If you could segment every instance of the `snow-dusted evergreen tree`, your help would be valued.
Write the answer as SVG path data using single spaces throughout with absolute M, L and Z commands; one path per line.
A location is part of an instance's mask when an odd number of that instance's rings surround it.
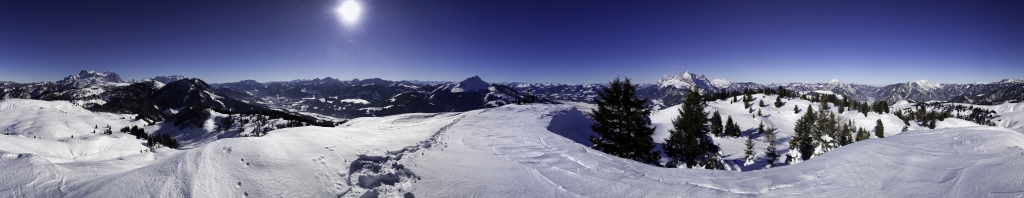
M 710 119 L 711 125 L 711 132 L 714 136 L 721 137 L 723 132 L 724 128 L 721 117 L 718 111 L 715 111 L 712 116 L 711 121 Z
M 884 138 L 884 128 L 881 119 L 878 119 L 876 122 L 875 131 L 875 135 L 879 138 Z
M 827 110 L 827 103 L 822 102 L 820 107 L 814 120 L 814 129 L 812 135 L 816 145 L 820 145 L 822 147 L 822 151 L 826 152 L 839 146 L 837 141 L 839 128 L 837 118 L 833 112 Z
M 761 100 L 759 100 L 759 107 L 765 107 L 765 105 L 763 99 Z
M 776 133 L 774 128 L 769 128 L 762 132 L 763 136 L 763 140 L 766 145 L 767 143 L 767 149 L 764 155 L 767 157 L 768 167 L 774 167 L 776 162 L 780 156 L 777 151 L 776 142 Z
M 590 128 L 600 136 L 591 136 L 592 148 L 605 152 L 609 154 L 650 164 L 659 165 L 660 154 L 653 150 L 655 144 L 650 137 L 655 129 L 651 125 L 650 115 L 652 108 L 646 105 L 648 99 L 639 99 L 636 94 L 637 85 L 631 84 L 629 77 L 621 81 L 617 76 L 594 100 L 598 107 L 590 112 L 590 117 L 596 121 Z
M 782 105 L 783 107 L 783 104 L 781 100 L 782 96 L 777 96 L 776 99 L 775 103 L 774 101 L 774 106 L 777 108 L 781 108 Z
M 754 143 L 752 137 L 753 134 L 749 134 L 746 136 L 745 149 L 745 159 L 744 166 L 750 165 L 754 163 Z
M 710 134 L 710 127 L 705 126 L 707 122 L 707 113 L 703 112 L 707 104 L 703 101 L 698 89 L 695 86 L 690 89 L 679 110 L 679 116 L 672 121 L 674 128 L 670 130 L 671 136 L 666 139 L 663 145 L 666 155 L 672 158 L 666 165 L 668 167 L 678 167 L 685 166 L 688 168 L 703 167 L 711 169 L 723 169 L 724 167 L 720 161 L 720 148 L 714 144 Z

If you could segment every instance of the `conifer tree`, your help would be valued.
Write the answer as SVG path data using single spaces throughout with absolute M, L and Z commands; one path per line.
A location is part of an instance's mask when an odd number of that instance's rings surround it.
M 765 153 L 769 167 L 774 167 L 776 162 L 780 156 L 777 152 L 776 143 L 776 136 L 775 131 L 772 127 L 762 132 L 764 138 L 763 140 L 767 145 L 767 149 Z
M 878 119 L 876 122 L 875 131 L 875 135 L 879 138 L 884 138 L 884 128 L 881 119 Z
M 753 147 L 754 149 L 754 143 L 752 138 L 752 134 L 748 134 L 746 137 L 745 147 L 745 161 L 744 166 L 750 165 L 754 163 L 754 152 Z
M 902 129 L 901 131 L 904 132 L 909 130 L 909 125 L 905 125 Z
M 799 107 L 796 105 L 794 105 L 794 113 L 799 113 Z
M 934 129 L 936 126 L 936 122 L 935 120 L 931 120 L 929 124 L 928 123 L 928 128 L 930 129 Z
M 669 167 L 675 167 L 686 166 L 687 168 L 702 167 L 722 170 L 723 166 L 719 160 L 719 154 L 720 148 L 713 143 L 713 139 L 709 135 L 710 127 L 705 127 L 707 120 L 707 115 L 704 111 L 707 104 L 704 100 L 703 102 L 696 86 L 690 89 L 679 110 L 679 116 L 673 120 L 673 129 L 670 130 L 671 136 L 666 139 L 663 145 L 666 155 L 672 158 L 666 165 Z
M 760 123 L 759 121 L 759 125 L 757 133 L 758 132 L 760 134 L 762 134 L 765 130 L 764 125 L 762 120 Z
M 781 108 L 782 105 L 783 107 L 783 104 L 781 100 L 782 96 L 778 96 L 777 98 L 776 96 L 776 100 L 774 104 L 776 108 Z
M 763 116 L 762 113 L 761 109 L 758 109 L 757 116 Z
M 765 107 L 765 105 L 763 99 L 761 100 L 759 100 L 759 107 Z
M 600 137 L 591 136 L 592 148 L 617 156 L 653 165 L 659 165 L 660 154 L 653 150 L 655 144 L 650 137 L 655 129 L 651 125 L 650 115 L 652 108 L 646 105 L 648 99 L 639 99 L 636 94 L 637 85 L 632 84 L 628 77 L 621 81 L 617 76 L 594 100 L 598 107 L 590 112 L 590 117 L 596 121 L 591 127 Z M 259 135 L 258 129 L 254 129 L 255 134 Z
M 718 111 L 715 111 L 712 116 L 711 121 L 710 119 L 711 125 L 711 133 L 715 136 L 720 138 L 723 134 L 723 129 L 724 131 L 722 120 L 720 115 Z

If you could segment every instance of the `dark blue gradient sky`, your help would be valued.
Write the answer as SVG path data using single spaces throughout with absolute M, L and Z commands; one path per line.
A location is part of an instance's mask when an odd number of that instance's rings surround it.
M 1024 78 L 1024 1 L 620 1 L 478 0 L 458 1 L 436 0 L 361 0 L 365 12 L 358 24 L 344 25 L 333 11 L 340 2 L 319 0 L 257 1 L 79 1 L 15 0 L 0 2 L 0 80 L 23 82 L 57 80 L 83 69 L 117 72 L 127 79 L 179 74 L 218 83 L 248 79 L 271 81 L 331 77 L 344 79 L 381 77 L 385 79 L 460 80 L 477 74 L 487 81 L 587 83 L 605 82 L 618 75 L 634 78 L 634 82 L 654 82 L 663 75 L 689 71 L 736 82 L 824 82 L 834 78 L 853 83 L 879 85 L 923 79 L 945 83 L 993 82 L 1006 78 Z

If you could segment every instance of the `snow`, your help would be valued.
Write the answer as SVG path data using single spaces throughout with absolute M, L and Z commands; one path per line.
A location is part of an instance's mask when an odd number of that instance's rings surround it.
M 694 82 L 692 78 L 692 74 L 687 72 L 683 72 L 674 76 L 665 75 L 655 84 L 659 84 L 659 88 L 670 87 L 668 86 L 674 87 L 678 89 L 688 88 L 692 85 L 688 82 Z
M 460 197 L 464 196 L 505 197 L 797 197 L 810 196 L 833 197 L 1015 197 L 1024 196 L 1022 177 L 1018 172 L 1024 168 L 1024 134 L 997 127 L 972 126 L 947 120 L 948 128 L 929 130 L 918 128 L 901 134 L 897 128 L 885 138 L 860 141 L 794 165 L 740 172 L 693 169 L 669 169 L 639 163 L 605 154 L 581 144 L 581 138 L 590 136 L 589 123 L 572 105 L 529 104 L 505 106 L 459 113 L 418 113 L 354 119 L 337 128 L 305 127 L 274 130 L 266 136 L 218 139 L 187 150 L 160 149 L 155 152 L 137 152 L 85 162 L 69 160 L 61 156 L 44 157 L 47 152 L 57 153 L 64 149 L 55 147 L 20 148 L 48 141 L 55 145 L 77 143 L 0 135 L 0 195 L 18 197 L 355 197 L 367 196 L 396 197 Z M 737 103 L 718 101 L 709 105 L 738 121 L 744 130 L 755 127 L 758 119 L 780 128 L 783 134 L 792 132 L 791 125 L 800 114 L 793 113 L 793 104 L 806 108 L 808 101 L 792 100 L 780 108 L 762 107 L 767 116 L 754 119 Z M 4 125 L 16 116 L 22 122 L 46 120 L 39 117 L 21 117 L 35 106 L 21 107 L 30 102 L 8 100 L 0 103 Z M 68 120 L 103 120 L 103 114 L 90 114 L 68 107 L 69 116 L 82 115 Z M 656 123 L 662 124 L 677 107 L 657 112 Z M 874 125 L 874 120 L 892 115 L 871 114 L 857 125 Z M 714 140 L 729 152 L 736 149 L 727 137 Z M 112 147 L 108 152 L 133 151 L 128 148 Z M 43 109 L 39 111 L 55 114 L 60 111 Z M 17 108 L 3 108 L 9 103 L 16 104 Z M 781 154 L 785 152 L 786 145 L 779 145 Z M 104 120 L 117 125 L 120 120 Z M 773 95 L 763 99 L 773 102 Z
M 936 83 L 932 83 L 926 80 L 919 80 L 915 81 L 909 82 L 916 85 L 926 90 L 932 90 L 941 88 L 941 84 Z
M 711 81 L 711 83 L 714 87 L 723 88 L 728 87 L 732 84 L 730 81 L 723 79 L 715 79 Z
M 488 88 L 489 84 L 485 82 L 478 76 L 473 76 L 457 83 L 454 86 L 451 90 L 452 93 L 469 92 L 475 92 L 483 90 Z
M 356 99 L 344 99 L 340 100 L 341 102 L 346 103 L 362 104 L 367 105 L 365 104 L 369 104 L 369 101 L 362 99 L 354 98 Z

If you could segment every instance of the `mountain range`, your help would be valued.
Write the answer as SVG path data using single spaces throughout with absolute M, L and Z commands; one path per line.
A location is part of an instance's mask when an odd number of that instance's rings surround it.
M 607 84 L 522 83 L 518 82 L 489 83 L 477 76 L 454 82 L 432 81 L 395 81 L 376 78 L 345 80 L 328 77 L 322 79 L 263 82 L 252 80 L 224 83 L 206 83 L 200 79 L 181 76 L 160 76 L 138 80 L 124 80 L 114 72 L 83 71 L 55 82 L 28 83 L 0 82 L 0 98 L 19 98 L 49 100 L 68 100 L 87 108 L 120 113 L 133 112 L 154 121 L 162 120 L 182 108 L 199 106 L 224 111 L 258 111 L 264 109 L 281 111 L 313 119 L 338 121 L 358 117 L 391 115 L 404 113 L 465 111 L 507 105 L 531 96 L 538 96 L 540 103 L 576 102 L 590 103 Z M 833 94 L 859 101 L 883 100 L 892 103 L 903 100 L 920 101 L 946 101 L 977 104 L 996 104 L 1021 101 L 1024 97 L 1024 80 L 1008 79 L 992 83 L 952 84 L 934 83 L 922 80 L 893 84 L 881 87 L 849 83 L 833 80 L 824 83 L 802 82 L 764 85 L 750 82 L 734 82 L 722 79 L 709 79 L 704 75 L 686 72 L 674 75 L 665 75 L 654 84 L 639 84 L 637 92 L 639 97 L 648 99 L 653 107 L 660 109 L 679 104 L 688 89 L 695 86 L 703 93 L 733 92 L 748 89 L 775 89 L 780 87 L 806 94 Z

